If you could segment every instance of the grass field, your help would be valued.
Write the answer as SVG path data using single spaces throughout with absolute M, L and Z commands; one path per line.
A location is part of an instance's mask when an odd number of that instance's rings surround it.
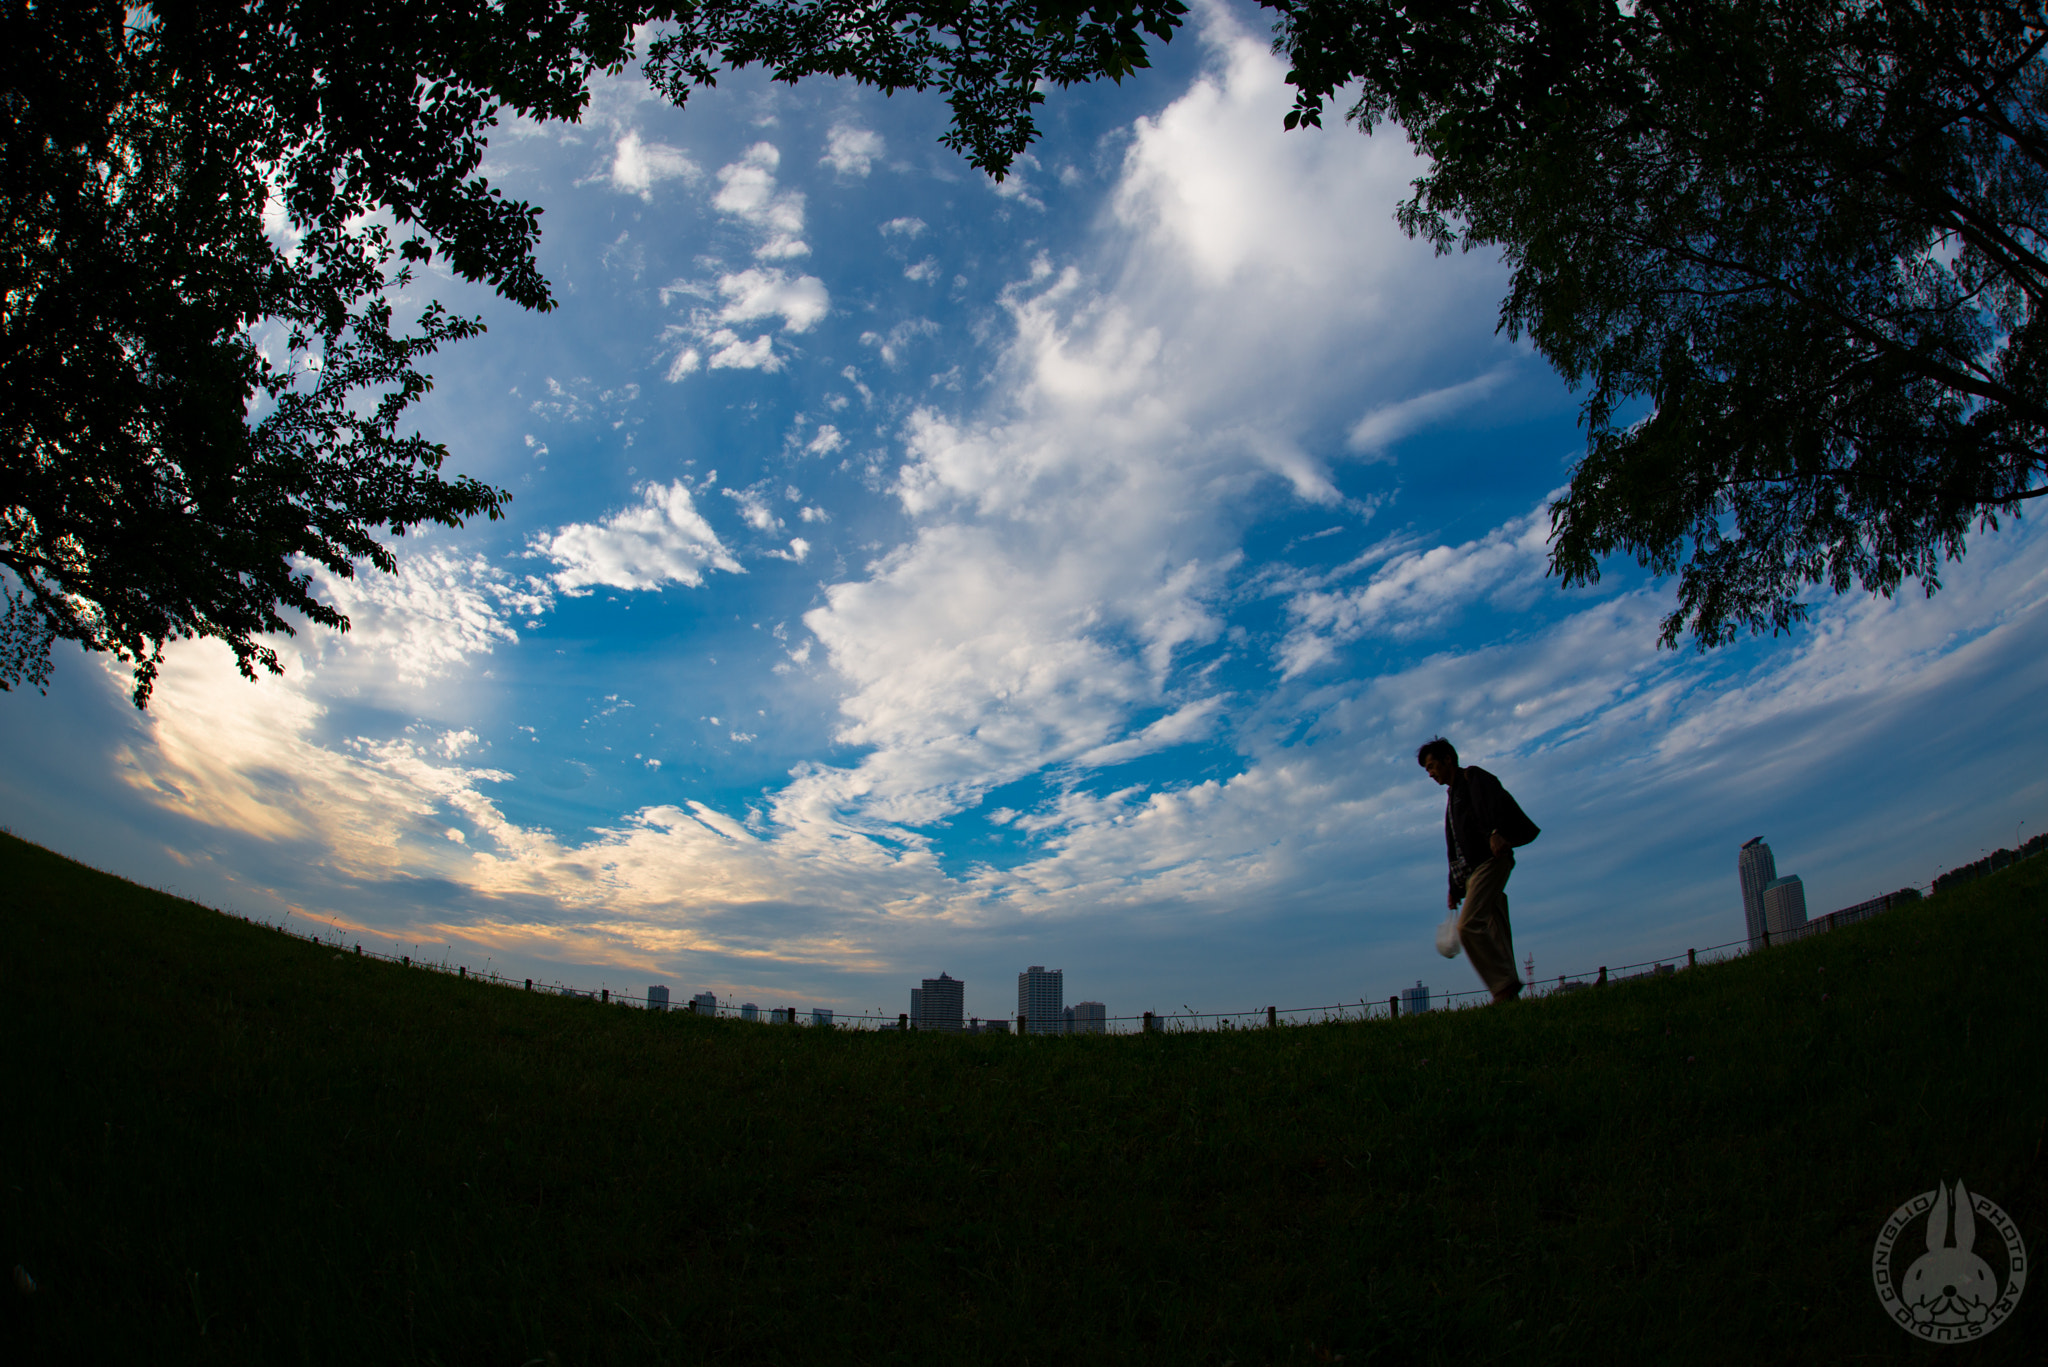
M 0 1260 L 34 1277 L 33 1294 L 0 1284 L 0 1361 L 14 1363 L 1123 1363 L 2042 1362 L 2048 1286 L 2031 1287 L 2013 1320 L 1967 1348 L 1921 1346 L 1884 1319 L 1871 1285 L 1871 1245 L 1894 1206 L 1958 1176 L 2013 1215 L 2036 1256 L 2048 1251 L 2047 857 L 1848 929 L 1726 964 L 1482 1011 L 1241 1032 L 1024 1039 L 797 1029 L 610 1008 L 356 959 L 98 873 L 0 836 Z

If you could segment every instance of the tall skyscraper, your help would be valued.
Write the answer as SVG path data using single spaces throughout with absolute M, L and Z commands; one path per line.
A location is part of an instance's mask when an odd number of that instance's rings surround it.
M 648 988 L 647 1001 L 649 1010 L 666 1011 L 669 1005 L 669 992 L 667 986 L 655 985 Z
M 1106 1005 L 1099 1002 L 1079 1002 L 1064 1012 L 1069 1033 L 1106 1033 Z
M 834 1010 L 829 1008 L 813 1007 L 811 1015 L 813 1026 L 831 1026 L 834 1022 Z
M 698 1014 L 715 1017 L 718 1012 L 718 1003 L 715 994 L 708 992 L 703 992 L 696 995 L 692 1000 L 695 1009 Z
M 1762 895 L 1766 924 L 1773 937 L 1779 937 L 1804 927 L 1807 920 L 1803 883 L 1795 874 L 1774 879 L 1766 885 Z
M 959 1032 L 964 1028 L 964 983 L 942 972 L 937 978 L 923 980 L 917 1003 L 920 1009 L 920 1028 Z
M 1063 970 L 1046 971 L 1042 966 L 1032 966 L 1018 975 L 1018 1018 L 1027 1023 L 1025 1027 L 1031 1034 L 1054 1034 L 1062 1032 L 1065 1024 L 1063 1006 Z
M 1412 1014 L 1427 1011 L 1430 1007 L 1430 991 L 1419 979 L 1413 988 L 1404 988 L 1401 992 L 1403 1014 Z
M 1771 849 L 1760 836 L 1747 841 L 1741 848 L 1738 859 L 1738 868 L 1748 940 L 1751 948 L 1759 947 L 1763 942 L 1766 924 L 1762 893 L 1765 887 L 1776 878 L 1775 862 Z
M 740 1019 L 744 1021 L 759 1021 L 759 1009 L 756 1003 L 747 1002 L 740 1005 Z
M 913 988 L 910 997 L 909 1023 L 914 1028 L 922 1028 L 922 988 Z

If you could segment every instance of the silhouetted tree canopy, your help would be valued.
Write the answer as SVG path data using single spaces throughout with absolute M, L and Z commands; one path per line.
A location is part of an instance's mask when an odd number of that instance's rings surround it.
M 2039 495 L 2048 427 L 2048 270 L 2042 229 L 2048 166 L 2041 55 L 2048 31 L 2041 4 L 1946 0 L 1820 4 L 1778 0 L 1270 0 L 1298 98 L 1287 124 L 1315 124 L 1340 91 L 1359 126 L 1397 121 L 1430 164 L 1398 219 L 1441 249 L 1499 248 L 1514 273 L 1500 319 L 1585 389 L 1589 448 L 1554 512 L 1553 570 L 1571 584 L 1598 579 L 1601 558 L 1618 550 L 1679 581 L 1679 606 L 1663 623 L 1667 645 L 1689 631 L 1704 649 L 1746 630 L 1783 630 L 1806 615 L 1811 585 L 1891 593 L 1909 576 L 1935 591 L 1943 561 L 1963 555 L 1967 533 Z
M 652 35 L 644 70 L 677 103 L 728 68 L 763 63 L 779 79 L 842 74 L 887 90 L 945 88 L 957 116 L 947 141 L 998 177 L 1030 139 L 1044 86 L 1125 74 L 1145 63 L 1145 35 L 1168 36 L 1184 6 L 1113 1 L 934 5 L 757 3 L 655 4 L 583 0 L 163 0 L 137 12 L 109 0 L 7 1 L 0 17 L 6 122 L 0 181 L 0 567 L 0 689 L 48 682 L 52 643 L 63 638 L 132 663 L 136 705 L 146 705 L 168 639 L 214 636 L 230 645 L 244 674 L 280 668 L 265 635 L 292 630 L 285 611 L 344 630 L 348 619 L 312 593 L 311 565 L 349 577 L 359 563 L 395 568 L 383 536 L 500 513 L 506 493 L 441 471 L 445 448 L 399 428 L 401 414 L 431 386 L 420 362 L 481 326 L 434 305 L 406 324 L 394 318 L 391 294 L 437 253 L 455 273 L 530 309 L 553 306 L 534 258 L 540 209 L 504 196 L 477 171 L 501 109 L 545 120 L 578 118 L 593 74 L 632 61 L 636 32 Z
M 588 72 L 624 51 L 628 15 L 529 4 L 517 18 L 484 6 L 294 3 L 242 6 L 171 1 L 132 16 L 120 3 L 15 3 L 5 8 L 0 247 L 0 563 L 13 573 L 0 630 L 0 686 L 47 682 L 52 641 L 65 638 L 132 662 L 136 705 L 146 704 L 166 640 L 208 635 L 230 644 L 244 673 L 279 667 L 264 634 L 291 631 L 283 610 L 342 629 L 347 619 L 310 593 L 310 562 L 348 576 L 361 561 L 389 571 L 395 560 L 377 534 L 498 513 L 505 495 L 469 479 L 442 477 L 443 447 L 397 429 L 400 414 L 430 386 L 419 361 L 479 327 L 434 305 L 398 329 L 389 296 L 437 248 L 463 273 L 532 308 L 549 306 L 532 254 L 537 210 L 505 199 L 474 174 L 496 105 L 562 118 L 581 108 Z M 265 231 L 265 208 L 275 202 L 298 241 L 287 247 Z M 541 38 L 523 45 L 501 40 L 522 25 Z

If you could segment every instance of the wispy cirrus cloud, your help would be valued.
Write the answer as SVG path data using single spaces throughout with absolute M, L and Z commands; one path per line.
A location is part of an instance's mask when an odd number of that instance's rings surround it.
M 1510 374 L 1510 365 L 1503 364 L 1477 377 L 1419 395 L 1377 406 L 1354 425 L 1347 437 L 1347 447 L 1372 459 L 1387 459 L 1386 448 L 1405 437 L 1472 406 L 1497 390 Z
M 1407 637 L 1437 626 L 1450 614 L 1503 595 L 1525 599 L 1542 584 L 1548 564 L 1550 519 L 1548 499 L 1535 510 L 1458 547 L 1443 545 L 1397 552 L 1364 585 L 1348 590 L 1313 589 L 1293 596 L 1286 605 L 1292 623 L 1275 662 L 1283 677 L 1291 678 L 1335 657 L 1341 647 L 1371 632 Z

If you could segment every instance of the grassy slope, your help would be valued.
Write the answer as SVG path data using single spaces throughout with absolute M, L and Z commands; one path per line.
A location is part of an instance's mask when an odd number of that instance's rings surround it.
M 1958 1175 L 2006 1208 L 2039 1254 L 2048 1250 L 2048 1095 L 2041 985 L 2048 955 L 2048 858 L 1864 925 L 1731 964 L 1500 1010 L 1230 1034 L 1054 1039 L 869 1035 L 666 1017 L 535 996 L 337 955 L 0 839 L 0 1264 L 24 1263 L 42 1285 L 31 1297 L 0 1284 L 0 1361 L 448 1363 L 609 1362 L 1217 1362 L 1856 1361 L 2035 1362 L 2048 1286 L 2031 1288 L 2015 1321 L 1966 1349 L 1922 1348 L 1880 1317 L 1868 1275 L 1871 1243 L 1893 1206 Z

